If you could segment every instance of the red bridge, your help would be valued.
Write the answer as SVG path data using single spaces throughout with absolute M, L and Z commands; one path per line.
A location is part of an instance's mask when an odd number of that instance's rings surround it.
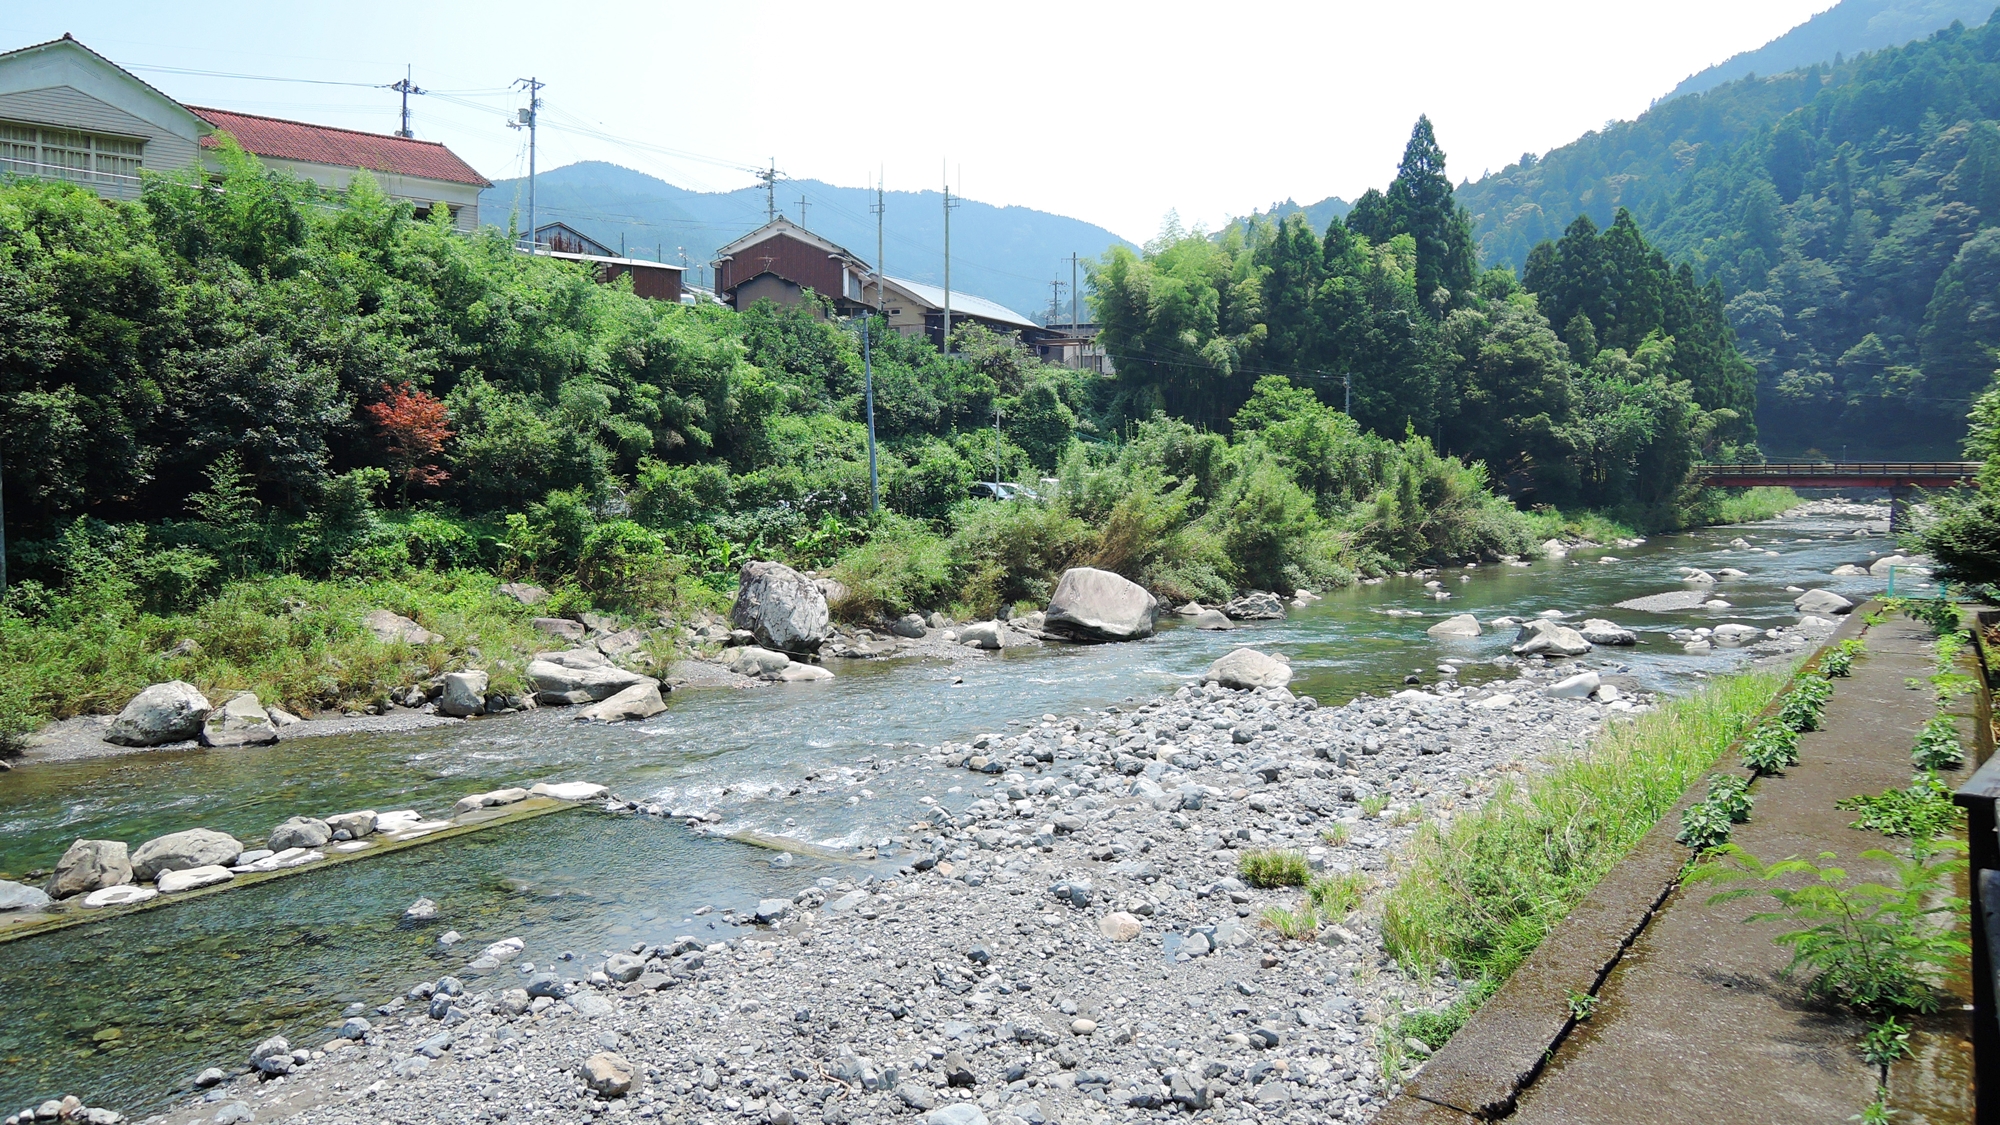
M 1892 531 L 1902 529 L 1906 497 L 1911 488 L 1936 489 L 1971 483 L 1982 469 L 1983 462 L 1770 462 L 1762 463 L 1696 465 L 1695 474 L 1702 483 L 1715 486 L 1736 487 L 1773 486 L 1819 488 L 1880 488 L 1890 491 Z

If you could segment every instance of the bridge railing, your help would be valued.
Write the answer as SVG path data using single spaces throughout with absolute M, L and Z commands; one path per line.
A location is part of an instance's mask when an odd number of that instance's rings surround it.
M 1982 462 L 1945 461 L 1925 462 L 1844 461 L 1840 462 L 1777 462 L 1695 465 L 1695 474 L 1712 480 L 1730 477 L 1853 477 L 1862 476 L 1892 478 L 1922 477 L 1933 478 L 1943 477 L 1967 479 L 1977 476 L 1982 467 Z

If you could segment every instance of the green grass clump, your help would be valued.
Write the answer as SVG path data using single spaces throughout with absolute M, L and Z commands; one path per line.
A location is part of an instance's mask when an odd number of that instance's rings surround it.
M 1773 518 L 1801 504 L 1803 499 L 1790 488 L 1764 486 L 1740 490 L 1715 490 L 1707 513 L 1713 522 L 1719 524 L 1734 524 L 1755 522 Z
M 1263 888 L 1306 885 L 1310 878 L 1310 867 L 1305 856 L 1295 851 L 1265 849 L 1246 852 L 1239 857 L 1239 872 L 1247 883 L 1254 887 Z
M 1607 729 L 1587 753 L 1554 761 L 1548 771 L 1523 784 L 1505 786 L 1481 810 L 1455 818 L 1449 826 L 1420 828 L 1398 864 L 1401 876 L 1384 902 L 1383 931 L 1390 952 L 1414 971 L 1425 971 L 1447 959 L 1465 976 L 1502 980 L 1570 909 L 1713 765 L 1783 682 L 1776 674 L 1756 673 L 1721 680 L 1624 725 Z
M 1358 872 L 1346 872 L 1313 879 L 1307 886 L 1308 903 L 1321 919 L 1334 922 L 1342 921 L 1360 905 L 1367 890 L 1368 880 Z
M 1798 745 L 1799 733 L 1781 721 L 1766 721 L 1755 728 L 1744 742 L 1741 753 L 1743 766 L 1761 775 L 1775 774 L 1797 764 L 1799 758 Z

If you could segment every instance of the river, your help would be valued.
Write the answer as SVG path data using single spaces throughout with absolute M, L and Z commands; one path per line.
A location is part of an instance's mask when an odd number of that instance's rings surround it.
M 1414 578 L 1339 590 L 1287 619 L 1221 634 L 1175 625 L 1140 643 L 1019 649 L 970 661 L 834 662 L 832 683 L 676 693 L 656 720 L 620 726 L 579 726 L 558 710 L 404 733 L 300 740 L 262 749 L 157 752 L 38 764 L 0 776 L 0 874 L 47 867 L 79 836 L 141 841 L 165 832 L 206 825 L 253 841 L 289 815 L 410 807 L 441 813 L 464 793 L 543 780 L 595 780 L 626 796 L 721 813 L 721 827 L 753 829 L 846 849 L 906 833 L 920 797 L 969 801 L 967 775 L 920 767 L 874 772 L 871 762 L 1049 714 L 1074 714 L 1174 689 L 1230 648 L 1247 642 L 1289 654 L 1298 673 L 1292 690 L 1329 702 L 1400 689 L 1408 672 L 1434 682 L 1441 659 L 1464 663 L 1463 683 L 1512 675 L 1489 662 L 1508 651 L 1512 629 L 1469 640 L 1432 640 L 1424 628 L 1453 613 L 1530 616 L 1546 609 L 1608 617 L 1642 634 L 1638 648 L 1600 650 L 1580 663 L 1631 674 L 1644 688 L 1671 693 L 1748 661 L 1744 649 L 1690 655 L 1664 634 L 1678 627 L 1737 621 L 1761 627 L 1796 621 L 1786 585 L 1823 586 L 1856 597 L 1881 591 L 1880 579 L 1827 577 L 1834 566 L 1891 550 L 1885 537 L 1853 538 L 1863 520 L 1831 514 L 1660 537 L 1632 549 L 1591 550 L 1525 567 L 1489 566 L 1438 575 L 1453 597 L 1440 603 Z M 774 868 L 771 852 L 694 833 L 676 822 L 583 810 L 0 946 L 0 1111 L 68 1093 L 136 1115 L 159 1108 L 203 1066 L 235 1064 L 258 1038 L 280 1032 L 310 1041 L 352 1001 L 375 1005 L 417 980 L 455 969 L 486 942 L 520 935 L 532 961 L 696 933 L 713 940 L 731 931 L 696 907 L 742 905 L 830 874 L 855 878 L 866 866 L 806 859 Z M 1683 587 L 1680 566 L 1748 571 L 1714 588 L 1734 608 L 1657 615 L 1608 609 L 1617 601 Z M 419 895 L 441 904 L 439 924 L 410 928 L 399 915 Z M 465 934 L 455 953 L 436 944 L 446 926 Z M 1729 548 L 1738 535 L 1777 555 Z

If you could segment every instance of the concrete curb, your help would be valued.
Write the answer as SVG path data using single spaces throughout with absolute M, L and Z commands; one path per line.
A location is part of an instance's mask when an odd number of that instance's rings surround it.
M 1595 995 L 1663 902 L 1677 887 L 1689 853 L 1676 839 L 1681 811 L 1705 795 L 1706 787 L 1699 778 L 1643 839 L 1601 880 L 1505 982 L 1403 1088 L 1402 1092 L 1374 1119 L 1377 1125 L 1442 1125 L 1503 1119 L 1513 1112 L 1520 1093 L 1532 1084 L 1577 1024 L 1570 1014 L 1569 997 L 1578 994 Z M 1881 607 L 1873 600 L 1857 607 L 1781 687 L 1759 717 L 1773 713 L 1798 676 L 1814 667 L 1827 647 L 1866 631 L 1865 616 Z M 1728 766 L 1732 744 L 1709 775 L 1744 771 Z

